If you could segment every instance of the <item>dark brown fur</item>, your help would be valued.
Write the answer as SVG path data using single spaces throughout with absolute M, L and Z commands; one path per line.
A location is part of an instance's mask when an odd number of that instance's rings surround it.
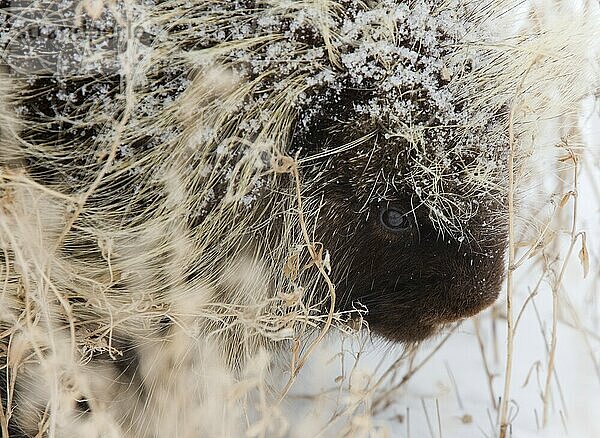
M 327 105 L 314 124 L 297 134 L 295 147 L 303 157 L 330 151 L 370 133 L 368 140 L 345 152 L 311 162 L 304 167 L 304 176 L 314 188 L 308 195 L 320 208 L 317 238 L 330 252 L 338 299 L 338 310 L 363 309 L 371 330 L 391 340 L 407 343 L 422 340 L 435 333 L 446 324 L 474 315 L 493 303 L 498 296 L 505 270 L 504 254 L 507 243 L 505 207 L 500 190 L 478 195 L 474 202 L 476 213 L 463 227 L 462 234 L 445 233 L 432 223 L 432 212 L 420 202 L 413 189 L 405 180 L 415 162 L 408 144 L 404 141 L 385 139 L 385 126 L 368 123 L 364 117 L 354 113 L 352 105 L 369 97 L 368 93 L 346 90 L 346 98 Z M 393 232 L 381 222 L 381 212 L 390 208 L 403 213 L 410 226 Z M 457 168 L 461 168 L 479 152 L 475 149 L 457 158 Z M 497 150 L 493 158 L 501 163 L 504 150 Z M 461 190 L 459 178 L 452 188 L 458 194 Z M 445 149 L 453 149 L 452 132 Z M 499 172 L 505 171 L 500 163 Z

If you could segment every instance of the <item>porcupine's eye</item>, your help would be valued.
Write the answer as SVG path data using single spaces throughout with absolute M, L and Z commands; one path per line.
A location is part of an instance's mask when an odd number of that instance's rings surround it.
M 407 214 L 396 208 L 391 206 L 381 207 L 379 216 L 381 224 L 386 230 L 397 233 L 405 231 L 411 229 L 411 220 Z

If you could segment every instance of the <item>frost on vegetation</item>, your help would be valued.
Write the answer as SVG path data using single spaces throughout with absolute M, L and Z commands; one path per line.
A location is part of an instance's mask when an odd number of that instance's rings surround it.
M 130 105 L 127 141 L 152 145 L 174 141 L 185 128 L 173 120 L 178 100 L 199 105 L 217 91 L 223 95 L 207 104 L 198 118 L 191 115 L 199 109 L 185 107 L 199 130 L 214 129 L 220 133 L 195 145 L 220 152 L 228 138 L 258 138 L 273 143 L 271 153 L 287 152 L 292 128 L 298 137 L 309 131 L 333 107 L 342 112 L 331 117 L 366 130 L 378 125 L 389 142 L 390 161 L 403 154 L 413 162 L 405 165 L 401 174 L 387 173 L 384 179 L 417 194 L 442 232 L 464 234 L 463 226 L 480 208 L 463 193 L 473 190 L 481 193 L 484 180 L 490 191 L 496 190 L 500 166 L 506 110 L 500 102 L 478 101 L 474 96 L 486 93 L 494 84 L 481 85 L 469 79 L 488 54 L 472 45 L 488 37 L 489 27 L 477 14 L 493 6 L 476 6 L 452 0 L 441 4 L 426 0 L 407 2 L 387 0 L 368 5 L 355 1 L 254 3 L 246 1 L 200 2 L 193 5 L 176 2 L 108 2 L 99 10 L 97 2 L 38 2 L 14 2 L 16 14 L 6 20 L 11 29 L 7 60 L 16 73 L 31 81 L 48 73 L 61 88 L 52 107 L 60 114 L 68 103 L 81 108 L 81 114 L 63 114 L 75 122 L 87 126 L 110 120 Z M 224 190 L 231 185 L 232 165 L 217 159 L 210 178 Z M 195 77 L 209 77 L 215 68 L 221 73 L 204 88 L 187 73 L 193 69 L 200 71 Z M 220 89 L 229 70 L 244 87 Z M 117 96 L 116 81 L 128 84 L 127 102 Z M 95 77 L 95 81 L 77 87 L 72 83 L 73 77 Z M 248 203 L 249 198 L 242 194 L 233 198 Z M 182 16 L 168 12 L 178 6 Z M 212 116 L 210 112 L 217 112 L 227 117 Z M 237 143 L 226 149 L 245 147 Z M 135 161 L 120 155 L 124 162 Z M 94 109 L 86 114 L 84 108 Z
M 403 166 L 403 174 L 387 174 L 383 178 L 418 194 L 421 202 L 430 208 L 432 220 L 439 226 L 441 232 L 463 233 L 462 227 L 476 212 L 479 206 L 463 193 L 472 191 L 486 194 L 482 187 L 487 184 L 489 191 L 496 190 L 503 174 L 500 162 L 507 139 L 502 128 L 506 122 L 505 100 L 480 102 L 474 96 L 487 93 L 493 84 L 468 83 L 470 75 L 474 76 L 486 53 L 475 46 L 491 32 L 486 23 L 469 20 L 477 8 L 452 1 L 443 3 L 424 1 L 406 2 L 382 1 L 366 6 L 359 2 L 346 1 L 328 2 L 287 2 L 278 7 L 259 8 L 255 14 L 248 14 L 248 2 L 232 2 L 229 8 L 217 3 L 205 11 L 201 9 L 193 19 L 202 25 L 195 50 L 185 55 L 210 68 L 215 63 L 226 65 L 244 80 L 251 81 L 252 93 L 245 94 L 242 106 L 235 107 L 246 115 L 238 126 L 242 136 L 255 136 L 270 131 L 271 115 L 280 112 L 270 106 L 279 105 L 279 99 L 288 99 L 291 104 L 290 110 L 299 136 L 321 122 L 324 112 L 336 108 L 330 117 L 343 123 L 356 123 L 365 130 L 378 125 L 390 143 L 390 161 L 395 160 L 397 155 L 409 156 L 413 162 Z M 178 35 L 189 38 L 184 28 Z
M 276 402 L 281 388 L 271 382 L 269 349 L 283 344 L 290 349 L 291 365 L 277 363 L 291 381 L 310 352 L 310 329 L 322 327 L 328 318 L 305 298 L 324 286 L 314 261 L 306 259 L 297 195 L 318 182 L 301 179 L 317 159 L 333 163 L 348 151 L 356 163 L 357 194 L 365 202 L 405 190 L 427 208 L 435 228 L 462 242 L 469 238 L 465 226 L 492 197 L 498 206 L 505 198 L 509 127 L 514 133 L 518 164 L 534 152 L 540 138 L 558 114 L 576 114 L 578 100 L 589 92 L 577 39 L 567 37 L 573 29 L 541 20 L 534 31 L 508 30 L 503 19 L 515 5 L 510 1 L 375 1 L 331 0 L 123 1 L 14 1 L 2 20 L 3 59 L 1 108 L 0 179 L 0 332 L 6 340 L 18 335 L 23 354 L 9 358 L 1 351 L 0 365 L 25 388 L 11 406 L 33 400 L 40 413 L 20 421 L 33 429 L 41 427 L 58 437 L 63 427 L 77 424 L 83 436 L 102 422 L 106 436 L 166 436 L 177 427 L 188 427 L 181 436 L 203 430 L 238 437 L 242 427 L 255 436 L 282 436 L 288 429 Z M 308 136 L 324 120 L 340 122 L 335 135 L 349 133 L 357 138 L 341 145 L 326 145 L 299 163 L 299 188 L 281 157 L 302 152 L 293 142 Z M 140 396 L 140 382 L 124 382 L 135 346 L 144 360 L 139 373 L 153 393 Z M 93 361 L 116 361 L 123 369 L 119 376 L 89 370 Z M 367 390 L 345 396 L 350 416 L 357 404 L 369 406 Z M 43 105 L 33 105 L 27 88 L 56 90 Z M 97 393 L 99 377 L 120 395 L 112 405 Z M 54 376 L 38 392 L 31 389 L 37 373 Z M 351 424 L 362 431 L 373 427 L 367 412 Z M 333 323 L 349 333 L 348 314 L 334 314 Z M 318 211 L 304 211 L 310 231 Z M 374 153 L 384 165 L 365 169 Z M 93 416 L 85 416 L 84 396 L 89 398 Z M 29 163 L 39 181 L 18 167 Z M 255 235 L 267 242 L 248 250 Z M 554 146 L 557 136 L 547 135 L 544 144 Z M 140 409 L 157 414 L 135 419 Z M 560 57 L 567 46 L 571 57 Z

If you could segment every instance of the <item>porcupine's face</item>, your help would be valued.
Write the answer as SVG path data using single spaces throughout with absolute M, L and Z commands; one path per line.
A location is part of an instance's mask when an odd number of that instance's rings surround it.
M 383 135 L 384 126 L 361 126 L 364 117 L 333 105 L 299 141 L 306 156 L 331 152 L 331 156 L 317 160 L 308 160 L 303 170 L 306 178 L 318 181 L 312 198 L 320 205 L 316 238 L 330 251 L 333 277 L 336 287 L 338 310 L 349 311 L 356 309 L 366 310 L 365 318 L 374 332 L 394 341 L 408 343 L 421 340 L 436 333 L 446 324 L 474 315 L 493 303 L 498 296 L 505 270 L 504 258 L 507 236 L 501 188 L 468 194 L 460 191 L 468 188 L 469 170 L 479 158 L 477 148 L 456 156 L 453 145 L 448 145 L 451 173 L 441 177 L 448 179 L 443 186 L 447 192 L 441 194 L 471 207 L 463 222 L 448 230 L 439 219 L 445 213 L 426 203 L 436 189 L 434 182 L 427 183 L 426 177 L 417 189 L 415 168 L 427 153 L 435 162 L 438 152 L 426 147 L 416 155 L 406 141 L 390 139 Z M 341 153 L 334 152 L 368 132 L 374 133 L 361 144 Z M 501 160 L 501 150 L 489 159 Z M 503 165 L 498 165 L 496 172 L 502 174 Z M 456 218 L 444 217 L 450 222 Z
M 432 219 L 432 213 L 410 189 L 401 185 L 388 187 L 386 195 L 381 196 L 376 192 L 387 184 L 383 181 L 370 181 L 374 193 L 362 197 L 356 179 L 372 177 L 384 160 L 394 161 L 393 153 L 381 153 L 381 150 L 392 149 L 392 145 L 370 145 L 371 152 L 347 161 L 339 156 L 329 164 L 330 180 L 324 183 L 315 194 L 321 204 L 317 237 L 330 252 L 339 310 L 367 309 L 365 318 L 374 332 L 394 341 L 409 342 L 421 340 L 435 333 L 445 324 L 474 315 L 494 302 L 498 295 L 504 273 L 504 254 L 506 242 L 506 226 L 498 217 L 503 209 L 502 203 L 492 197 L 481 199 L 481 208 L 465 225 L 460 236 L 450 233 L 443 233 Z
M 476 79 L 482 64 L 472 52 L 459 50 L 469 38 L 477 39 L 477 33 L 449 8 L 437 9 L 433 1 L 410 2 L 376 2 L 372 8 L 343 9 L 336 51 L 339 61 L 320 82 L 321 75 L 314 76 L 316 85 L 298 105 L 299 114 L 292 142 L 292 152 L 299 155 L 309 210 L 318 212 L 315 237 L 330 251 L 333 280 L 336 284 L 337 310 L 366 309 L 365 317 L 373 331 L 395 341 L 414 342 L 436 333 L 441 326 L 473 315 L 495 302 L 504 273 L 504 253 L 507 239 L 506 224 L 506 112 L 502 103 L 481 99 Z

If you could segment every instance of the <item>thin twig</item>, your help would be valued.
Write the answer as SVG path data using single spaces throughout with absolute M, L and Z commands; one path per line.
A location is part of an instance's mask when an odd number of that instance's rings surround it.
M 574 187 L 572 195 L 573 199 L 573 209 L 571 229 L 571 238 L 569 247 L 561 268 L 560 272 L 552 289 L 552 327 L 551 338 L 548 362 L 548 368 L 543 395 L 543 427 L 546 427 L 549 419 L 549 405 L 551 394 L 551 383 L 554 372 L 555 359 L 556 355 L 557 337 L 558 304 L 560 288 L 570 259 L 574 248 L 580 234 L 577 231 L 578 191 L 578 160 L 574 152 L 569 149 L 569 153 L 574 164 Z
M 493 379 L 494 375 L 490 370 L 485 351 L 485 347 L 481 333 L 481 330 L 478 318 L 473 318 L 473 322 L 475 326 L 475 330 L 478 343 L 482 358 L 485 373 L 486 373 L 488 389 L 492 403 L 493 408 L 496 409 L 498 408 L 496 399 L 493 388 Z
M 399 389 L 411 379 L 413 375 L 419 371 L 441 348 L 445 344 L 455 331 L 458 328 L 459 324 L 455 324 L 452 328 L 431 352 L 420 362 L 415 366 L 410 368 L 408 372 L 404 375 L 400 382 L 399 382 L 386 391 L 382 393 L 380 397 L 372 403 L 376 412 L 376 407 L 393 393 Z
M 436 408 L 438 423 L 438 434 L 439 438 L 442 438 L 442 426 L 440 413 L 439 404 L 439 399 L 437 398 L 435 399 L 436 403 Z
M 509 223 L 508 232 L 509 236 L 508 249 L 507 295 L 507 301 L 506 305 L 507 313 L 507 347 L 505 369 L 505 374 L 504 389 L 500 407 L 500 438 L 506 438 L 508 426 L 508 405 L 510 397 L 510 388 L 512 369 L 513 347 L 513 340 L 514 334 L 513 327 L 512 302 L 514 290 L 513 279 L 515 264 L 515 238 L 514 223 L 515 217 L 514 194 L 515 189 L 514 172 L 515 145 L 514 122 L 514 118 L 516 110 L 516 101 L 511 107 L 509 119 L 509 146 L 508 169 L 508 217 Z
M 432 438 L 436 438 L 435 437 L 432 424 L 431 423 L 424 399 L 422 398 L 421 397 L 421 402 L 422 406 L 425 416 L 428 429 Z
M 336 298 L 335 287 L 326 270 L 322 256 L 322 252 L 317 251 L 318 244 L 312 241 L 308 233 L 304 216 L 301 189 L 301 184 L 297 161 L 289 157 L 280 157 L 279 162 L 275 161 L 273 163 L 275 170 L 284 173 L 291 173 L 294 179 L 299 223 L 305 243 L 313 263 L 327 284 L 330 296 L 330 305 L 326 321 L 316 339 L 311 342 L 303 356 L 298 358 L 291 371 L 290 377 L 280 396 L 280 401 L 282 401 L 290 390 L 297 375 L 318 345 L 326 335 L 331 326 L 335 309 Z

